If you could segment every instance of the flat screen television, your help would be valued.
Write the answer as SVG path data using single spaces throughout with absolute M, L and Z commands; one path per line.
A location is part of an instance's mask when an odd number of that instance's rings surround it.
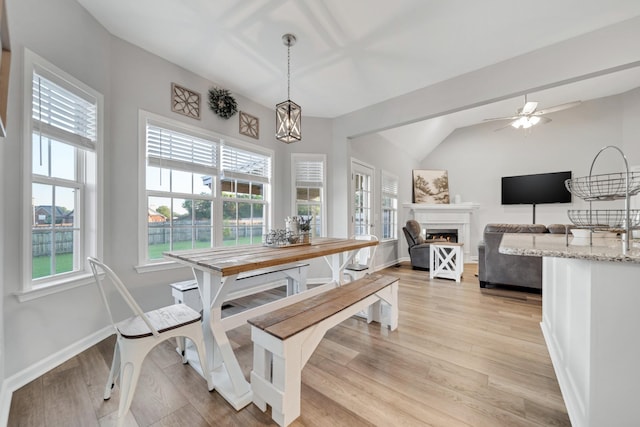
M 565 181 L 571 178 L 571 171 L 527 175 L 502 177 L 502 205 L 522 204 L 526 204 L 571 203 L 571 194 L 566 188 Z

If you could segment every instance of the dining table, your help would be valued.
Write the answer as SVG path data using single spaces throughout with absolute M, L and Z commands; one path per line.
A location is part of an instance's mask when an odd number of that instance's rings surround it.
M 227 246 L 199 249 L 168 251 L 163 253 L 165 258 L 191 268 L 193 272 L 203 304 L 203 328 L 207 361 L 210 372 L 201 372 L 203 376 L 210 375 L 216 391 L 235 409 L 239 410 L 251 403 L 253 396 L 251 385 L 245 378 L 228 336 L 226 332 L 246 324 L 247 320 L 254 317 L 319 294 L 342 284 L 344 268 L 352 262 L 355 254 L 361 249 L 378 245 L 378 240 L 361 240 L 354 238 L 313 238 L 310 243 L 275 247 L 264 245 Z M 331 271 L 331 278 L 328 283 L 318 285 L 264 304 L 224 317 L 222 311 L 223 305 L 236 287 L 241 286 L 242 275 L 263 269 L 286 268 L 297 263 L 315 258 L 324 258 Z M 188 360 L 196 369 L 200 369 L 196 358 Z M 256 285 L 256 293 L 262 288 Z

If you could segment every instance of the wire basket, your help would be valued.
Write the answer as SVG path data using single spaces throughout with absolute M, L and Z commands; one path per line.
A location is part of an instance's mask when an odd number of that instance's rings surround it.
M 612 173 L 608 174 L 594 175 L 565 180 L 565 186 L 571 193 L 580 198 L 588 201 L 624 199 L 626 196 L 626 173 Z M 640 172 L 629 172 L 629 196 L 640 193 Z
M 599 229 L 622 229 L 626 227 L 626 210 L 620 209 L 618 210 L 568 210 L 568 216 L 571 222 L 577 226 L 582 227 L 587 227 Z M 640 225 L 640 210 L 636 209 L 629 211 L 630 217 L 630 222 L 629 226 L 632 228 Z

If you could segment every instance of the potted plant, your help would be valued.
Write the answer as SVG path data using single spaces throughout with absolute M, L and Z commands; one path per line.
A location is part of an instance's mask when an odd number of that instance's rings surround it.
M 299 215 L 298 220 L 298 225 L 301 238 L 301 243 L 310 243 L 310 232 L 311 222 L 313 217 L 311 216 L 305 218 Z

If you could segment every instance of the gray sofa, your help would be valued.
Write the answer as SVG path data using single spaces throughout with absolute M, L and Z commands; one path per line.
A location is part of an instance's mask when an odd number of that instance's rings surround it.
M 499 246 L 504 233 L 566 233 L 570 227 L 560 224 L 555 224 L 547 226 L 539 224 L 486 224 L 484 231 L 483 240 L 478 247 L 478 275 L 481 288 L 497 285 L 507 285 L 536 290 L 542 290 L 542 258 L 538 257 L 503 254 L 499 253 Z

